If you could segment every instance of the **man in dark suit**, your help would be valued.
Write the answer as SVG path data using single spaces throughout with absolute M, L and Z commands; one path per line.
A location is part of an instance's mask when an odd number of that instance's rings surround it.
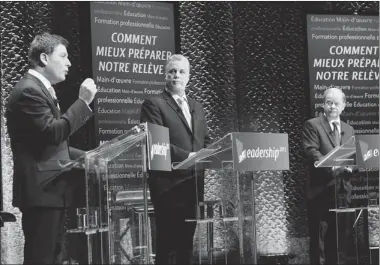
M 196 185 L 194 168 L 187 170 L 177 170 L 170 172 L 150 171 L 148 181 L 152 202 L 155 210 L 156 220 L 156 264 L 191 264 L 193 247 L 193 238 L 196 226 L 196 222 L 186 222 L 185 219 L 194 219 L 196 211 Z M 141 111 L 141 122 L 147 122 L 160 125 L 169 128 L 171 158 L 173 162 L 180 162 L 191 156 L 210 143 L 205 115 L 202 105 L 196 101 L 186 96 L 185 91 L 189 78 L 190 65 L 188 59 L 181 55 L 172 55 L 165 64 L 166 86 L 162 94 L 144 101 Z M 198 178 L 198 189 L 203 190 L 203 180 Z M 200 197 L 203 192 L 199 192 Z
M 340 89 L 334 88 L 330 88 L 325 91 L 324 96 L 324 114 L 312 119 L 306 121 L 303 131 L 303 146 L 308 158 L 308 163 L 309 169 L 306 181 L 306 196 L 308 200 L 308 210 L 310 245 L 310 256 L 311 264 L 337 264 L 336 218 L 335 213 L 328 210 L 336 207 L 335 196 L 335 177 L 345 172 L 351 172 L 350 167 L 315 168 L 315 163 L 323 158 L 327 154 L 336 147 L 345 143 L 348 139 L 354 135 L 354 129 L 346 123 L 340 120 L 340 114 L 344 110 L 346 101 L 344 93 Z
M 22 228 L 25 236 L 24 257 L 24 264 L 61 264 L 58 259 L 61 249 L 61 243 L 64 225 L 64 211 L 71 201 L 69 182 L 69 178 L 67 174 L 56 177 L 61 168 L 57 160 L 74 160 L 85 152 L 69 147 L 68 142 L 69 136 L 86 123 L 93 114 L 89 106 L 96 93 L 96 86 L 93 80 L 88 78 L 80 85 L 79 97 L 62 115 L 52 85 L 64 81 L 71 65 L 69 60 L 67 51 L 68 41 L 60 36 L 45 33 L 36 36 L 30 46 L 29 53 L 29 59 L 30 69 L 20 81 L 14 87 L 9 97 L 6 112 L 8 131 L 10 136 L 14 165 L 13 194 L 13 205 L 22 211 Z

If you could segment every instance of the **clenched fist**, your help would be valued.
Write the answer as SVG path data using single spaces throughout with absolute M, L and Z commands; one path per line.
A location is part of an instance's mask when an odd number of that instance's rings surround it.
M 97 91 L 96 85 L 93 79 L 89 78 L 86 78 L 82 84 L 81 84 L 79 92 L 79 98 L 83 100 L 89 105 L 93 100 Z

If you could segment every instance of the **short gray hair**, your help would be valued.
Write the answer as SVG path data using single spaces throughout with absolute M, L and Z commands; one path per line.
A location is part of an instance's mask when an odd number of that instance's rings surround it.
M 341 93 L 344 104 L 346 101 L 346 97 L 343 91 L 340 89 L 336 87 L 331 87 L 329 88 L 324 92 L 323 96 L 323 100 L 325 103 L 326 99 L 326 98 L 328 94 L 329 93 L 335 91 Z
M 166 70 L 168 64 L 173 61 L 186 61 L 189 66 L 189 71 L 190 69 L 190 64 L 188 59 L 184 56 L 180 54 L 174 54 L 170 56 L 167 60 L 165 64 L 165 72 L 167 72 L 167 68 Z

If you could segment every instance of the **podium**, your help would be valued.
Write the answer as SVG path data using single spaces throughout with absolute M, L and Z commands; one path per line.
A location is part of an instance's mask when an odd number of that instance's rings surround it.
M 154 223 L 149 220 L 154 215 L 153 207 L 150 202 L 149 190 L 147 186 L 147 169 L 166 171 L 171 171 L 171 160 L 170 155 L 169 132 L 167 128 L 149 123 L 144 123 L 134 127 L 130 130 L 90 151 L 75 161 L 58 161 L 62 166 L 62 172 L 76 168 L 81 168 L 85 169 L 86 199 L 86 207 L 76 209 L 77 217 L 77 227 L 69 230 L 68 234 L 85 234 L 87 241 L 87 264 L 152 264 L 154 260 L 154 253 L 151 234 L 151 228 Z
M 378 229 L 379 203 L 379 175 L 378 171 L 379 163 L 379 135 L 358 135 L 352 137 L 344 144 L 335 148 L 331 151 L 319 161 L 315 163 L 315 167 L 319 168 L 323 167 L 336 169 L 340 173 L 335 174 L 334 182 L 335 188 L 335 207 L 329 210 L 336 214 L 337 246 L 337 259 L 338 264 L 372 264 L 373 254 L 371 249 L 379 249 Z
M 187 222 L 197 222 L 196 248 L 198 252 L 197 259 L 198 264 L 210 264 L 223 262 L 225 264 L 257 264 L 256 220 L 255 203 L 255 189 L 253 171 L 289 170 L 288 134 L 266 133 L 249 133 L 231 132 L 206 148 L 199 151 L 193 156 L 180 163 L 173 164 L 173 169 L 183 169 L 194 168 L 196 173 L 197 211 L 196 218 Z M 209 174 L 216 176 L 217 182 L 212 185 L 212 189 L 203 191 L 204 172 L 206 169 Z M 214 237 L 214 232 L 217 228 L 222 233 L 221 239 Z M 201 237 L 206 233 L 206 238 Z

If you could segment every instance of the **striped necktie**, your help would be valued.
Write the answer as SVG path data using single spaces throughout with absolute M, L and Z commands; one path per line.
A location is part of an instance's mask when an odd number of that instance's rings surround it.
M 177 100 L 178 104 L 180 107 L 183 113 L 190 128 L 192 131 L 191 121 L 191 117 L 188 105 L 186 102 L 187 101 L 183 98 L 178 98 Z

